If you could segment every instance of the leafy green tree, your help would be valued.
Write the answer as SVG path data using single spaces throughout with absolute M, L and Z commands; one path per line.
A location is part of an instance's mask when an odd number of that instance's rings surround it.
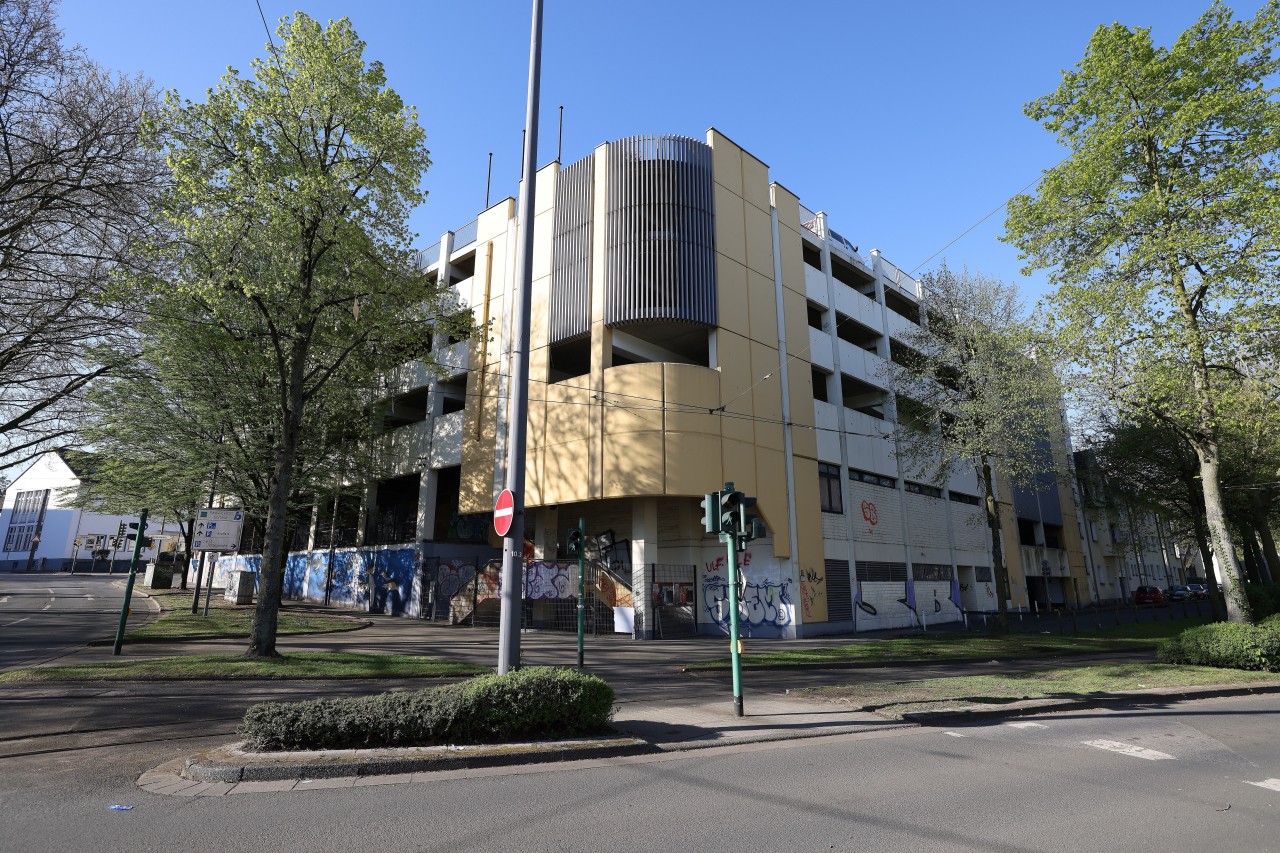
M 430 337 L 424 323 L 439 314 L 443 291 L 413 271 L 407 213 L 424 199 L 418 185 L 429 160 L 415 112 L 388 87 L 381 63 L 364 61 L 364 47 L 346 18 L 323 26 L 300 12 L 278 26 L 279 50 L 253 62 L 253 80 L 230 70 L 202 103 L 183 101 L 171 93 L 147 127 L 149 142 L 164 149 L 175 182 L 161 209 L 179 239 L 161 248 L 166 286 L 187 297 L 210 319 L 208 382 L 222 382 L 252 398 L 254 411 L 227 436 L 245 457 L 258 458 L 257 476 L 244 472 L 265 502 L 265 537 L 259 599 L 247 655 L 275 656 L 276 627 L 291 505 L 297 493 L 299 473 L 327 426 L 312 410 L 375 385 L 379 375 L 414 358 L 429 358 Z M 216 346 L 229 346 L 232 356 L 217 353 Z
M 926 323 L 903 336 L 907 355 L 886 364 L 885 380 L 897 397 L 895 437 L 900 459 L 926 477 L 942 483 L 962 468 L 973 468 L 982 491 L 995 571 L 1000 623 L 1006 624 L 1010 581 L 1001 538 L 1001 509 L 996 493 L 996 476 L 1003 475 L 1014 485 L 1035 488 L 1037 477 L 1054 468 L 1050 443 L 1063 433 L 1061 390 L 1051 369 L 1032 358 L 1037 336 L 1026 316 L 1015 286 L 966 270 L 957 274 L 945 266 L 922 277 Z
M 150 81 L 111 74 L 93 63 L 80 48 L 64 45 L 53 0 L 3 0 L 0 4 L 0 468 L 18 465 L 53 447 L 74 443 L 82 419 L 86 392 L 97 378 L 128 363 L 134 352 L 134 314 L 109 296 L 112 272 L 134 263 L 136 245 L 152 231 L 151 200 L 165 182 L 162 160 L 140 144 L 138 133 L 143 113 L 156 105 Z
M 1103 387 L 1121 409 L 1161 420 L 1177 429 L 1197 453 L 1212 549 L 1220 564 L 1230 620 L 1241 622 L 1249 619 L 1232 537 L 1224 515 L 1220 467 L 1222 422 L 1233 415 L 1220 394 L 1224 376 L 1240 370 L 1240 359 L 1252 350 L 1257 332 L 1280 326 L 1275 287 L 1276 260 L 1280 253 L 1280 195 L 1276 173 L 1280 134 L 1280 103 L 1274 83 L 1280 66 L 1280 4 L 1269 0 L 1250 21 L 1235 21 L 1229 9 L 1217 1 L 1169 48 L 1154 46 L 1149 29 L 1103 25 L 1092 35 L 1080 64 L 1064 73 L 1060 87 L 1025 108 L 1069 150 L 1068 158 L 1045 173 L 1036 196 L 1022 195 L 1009 202 L 1005 238 L 1020 249 L 1029 269 L 1048 269 L 1057 289 L 1049 301 L 1059 351 Z

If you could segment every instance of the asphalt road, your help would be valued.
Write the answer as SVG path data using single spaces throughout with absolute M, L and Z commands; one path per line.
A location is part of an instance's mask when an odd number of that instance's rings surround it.
M 5 743 L 9 757 L 0 759 L 0 851 L 167 851 L 533 850 L 902 850 L 919 851 L 1280 850 L 1280 742 L 1274 736 L 1280 695 L 1198 701 L 1123 711 L 1080 711 L 963 728 L 899 730 L 786 743 L 757 744 L 580 764 L 447 772 L 423 781 L 350 788 L 187 798 L 147 794 L 133 784 L 139 772 L 227 737 L 207 737 L 197 721 L 183 734 L 137 729 L 129 745 L 32 750 L 33 740 Z M 112 803 L 134 806 L 132 811 L 109 811 Z
M 114 637 L 123 595 L 123 577 L 58 574 L 4 573 L 0 575 L 0 671 L 50 660 L 72 648 L 79 647 L 92 640 Z M 134 603 L 131 625 L 137 625 L 151 610 L 145 599 L 139 597 Z

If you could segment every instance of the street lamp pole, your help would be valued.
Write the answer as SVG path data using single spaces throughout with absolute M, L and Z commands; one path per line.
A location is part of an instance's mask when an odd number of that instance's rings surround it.
M 502 574 L 498 674 L 504 674 L 520 665 L 520 626 L 522 607 L 521 571 L 523 558 L 525 491 L 525 452 L 528 403 L 527 393 L 529 370 L 528 359 L 535 202 L 542 17 L 543 0 L 533 0 L 526 122 L 522 177 L 518 209 L 519 242 L 514 284 L 509 423 L 505 487 L 513 494 L 513 519 L 504 541 Z

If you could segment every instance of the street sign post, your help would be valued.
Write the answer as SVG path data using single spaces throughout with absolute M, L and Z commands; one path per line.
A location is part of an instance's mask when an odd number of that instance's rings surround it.
M 494 524 L 495 530 L 499 536 L 506 537 L 511 528 L 514 517 L 514 495 L 509 489 L 504 489 L 500 494 L 495 504 L 494 513 Z
M 244 511 L 240 509 L 227 509 L 204 509 L 198 510 L 193 533 L 193 551 L 212 551 L 216 552 L 235 551 L 239 549 L 244 520 Z

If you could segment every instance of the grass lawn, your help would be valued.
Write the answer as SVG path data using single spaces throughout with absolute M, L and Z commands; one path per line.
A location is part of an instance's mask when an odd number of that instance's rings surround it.
M 998 660 L 1121 651 L 1154 650 L 1160 641 L 1193 626 L 1206 623 L 1209 619 L 1193 617 L 1116 626 L 1079 634 L 1030 634 L 1018 633 L 994 634 L 942 633 L 881 640 L 866 640 L 846 645 L 805 649 L 788 649 L 781 643 L 775 652 L 742 655 L 743 666 L 835 665 L 866 664 L 888 661 L 929 661 L 972 658 Z M 724 658 L 687 664 L 689 670 L 729 669 L 731 660 Z
M 177 590 L 146 591 L 162 606 L 162 612 L 153 622 L 127 632 L 125 641 L 176 640 L 195 638 L 245 638 L 249 637 L 255 607 L 233 605 L 216 595 L 212 600 L 208 617 L 203 615 L 204 601 L 202 594 L 199 615 L 193 615 L 190 611 L 191 593 Z M 366 627 L 372 623 L 367 620 L 352 616 L 310 613 L 305 611 L 295 613 L 283 608 L 278 615 L 278 635 L 292 635 L 348 631 Z
M 0 676 L 0 683 L 21 683 L 62 681 L 270 678 L 275 679 L 302 678 L 419 678 L 469 676 L 491 672 L 490 668 L 439 658 L 398 655 L 343 652 L 299 652 L 273 659 L 251 659 L 236 655 L 199 655 L 28 668 L 11 671 Z
M 1153 688 L 1207 685 L 1240 685 L 1255 682 L 1280 682 L 1276 673 L 1162 664 L 1131 664 L 1062 668 L 1023 673 L 942 678 L 908 682 L 871 682 L 863 684 L 792 690 L 792 694 L 850 705 L 896 719 L 913 712 L 997 707 L 1022 699 L 1061 698 L 1088 698 L 1113 693 L 1129 692 Z

